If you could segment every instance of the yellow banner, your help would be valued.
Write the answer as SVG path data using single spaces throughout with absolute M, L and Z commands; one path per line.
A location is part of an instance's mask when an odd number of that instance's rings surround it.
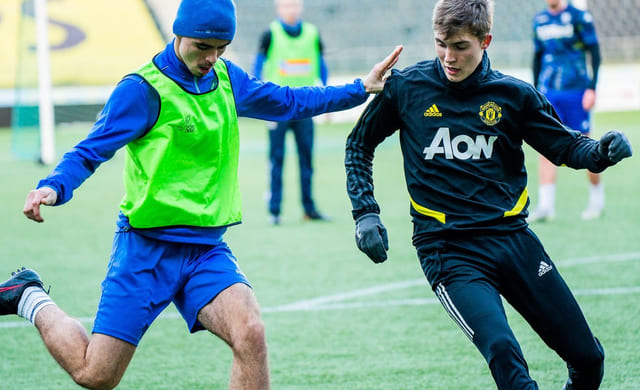
M 56 86 L 106 86 L 113 85 L 139 65 L 147 61 L 164 48 L 165 43 L 143 0 L 48 0 L 48 30 L 50 49 L 52 83 Z M 37 67 L 34 12 L 32 0 L 1 0 L 0 5 L 0 45 L 0 89 L 13 88 L 18 81 L 20 86 L 36 85 L 37 77 Z

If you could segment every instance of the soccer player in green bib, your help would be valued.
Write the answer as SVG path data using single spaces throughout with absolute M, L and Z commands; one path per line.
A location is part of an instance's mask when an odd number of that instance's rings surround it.
M 144 333 L 161 312 L 171 303 L 175 304 L 191 332 L 207 330 L 224 340 L 232 349 L 233 359 L 229 388 L 234 389 L 269 389 L 269 374 L 264 329 L 255 295 L 223 237 L 227 228 L 241 222 L 241 206 L 237 173 L 239 153 L 239 116 L 275 121 L 313 116 L 323 112 L 347 109 L 363 103 L 368 95 L 382 90 L 385 73 L 396 63 L 401 47 L 375 66 L 365 78 L 343 86 L 291 88 L 258 81 L 222 55 L 233 40 L 236 28 L 235 5 L 232 0 L 182 0 L 173 27 L 175 37 L 162 52 L 121 80 L 115 88 L 88 136 L 67 153 L 49 175 L 28 193 L 23 212 L 28 218 L 43 223 L 40 205 L 55 206 L 68 202 L 76 189 L 104 162 L 122 148 L 126 150 L 124 174 L 125 194 L 120 205 L 112 251 L 92 331 L 91 338 L 82 325 L 59 308 L 48 295 L 38 274 L 30 269 L 21 269 L 0 285 L 0 315 L 16 314 L 31 321 L 38 330 L 49 352 L 79 385 L 93 389 L 111 389 L 118 385 Z M 171 387 L 183 388 L 178 382 Z
M 322 54 L 323 46 L 317 26 L 301 20 L 303 9 L 303 0 L 274 0 L 278 19 L 273 21 L 261 37 L 259 49 L 254 66 L 254 75 L 259 78 L 271 81 L 277 84 L 297 87 L 315 85 L 319 83 L 327 84 L 328 70 Z M 281 206 L 283 195 L 283 168 L 287 131 L 292 129 L 298 153 L 301 200 L 305 219 L 317 221 L 327 220 L 327 217 L 318 211 L 313 198 L 312 187 L 314 127 L 313 121 L 311 117 L 298 119 L 270 122 L 268 127 L 269 133 L 269 176 L 270 188 L 268 194 L 268 208 L 271 224 L 276 225 L 280 224 Z

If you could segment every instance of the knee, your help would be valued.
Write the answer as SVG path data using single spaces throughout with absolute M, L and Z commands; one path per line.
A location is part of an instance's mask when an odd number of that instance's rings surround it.
M 604 352 L 600 349 L 588 355 L 582 357 L 579 361 L 575 363 L 575 367 L 580 367 L 581 370 L 584 371 L 596 373 L 602 372 L 604 368 Z
M 266 353 L 266 339 L 264 323 L 259 317 L 255 318 L 252 318 L 245 322 L 242 326 L 237 328 L 231 344 L 232 347 L 235 352 L 241 354 L 262 354 Z
M 567 362 L 569 374 L 569 382 L 574 386 L 567 386 L 568 389 L 598 389 L 604 374 L 604 362 L 605 356 L 603 347 L 596 338 L 595 343 L 593 348 L 583 352 L 578 356 Z
M 90 373 L 86 371 L 71 375 L 76 384 L 85 388 L 95 390 L 110 390 L 115 388 L 120 382 L 120 378 L 118 378 L 106 375 L 103 373 Z
M 570 361 L 568 363 L 573 367 L 582 371 L 599 371 L 598 369 L 604 366 L 604 360 L 605 356 L 603 347 L 597 338 L 594 338 L 594 342 L 592 347 L 587 349 L 582 350 L 579 355 L 575 357 Z

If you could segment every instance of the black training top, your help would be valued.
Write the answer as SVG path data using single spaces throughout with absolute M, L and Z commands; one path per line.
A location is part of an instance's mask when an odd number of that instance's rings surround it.
M 372 164 L 375 147 L 398 129 L 414 228 L 414 240 L 433 233 L 486 231 L 491 232 L 511 231 L 525 227 L 528 211 L 527 178 L 522 145 L 524 141 L 557 165 L 563 164 L 576 169 L 586 168 L 595 173 L 602 171 L 613 163 L 601 157 L 597 150 L 597 142 L 565 127 L 546 98 L 525 82 L 491 69 L 486 52 L 481 63 L 471 76 L 459 83 L 449 82 L 438 60 L 422 61 L 401 71 L 393 70 L 382 92 L 373 99 L 361 116 L 347 140 L 345 161 L 348 192 L 352 203 L 354 219 L 369 212 L 381 212 L 373 196 Z

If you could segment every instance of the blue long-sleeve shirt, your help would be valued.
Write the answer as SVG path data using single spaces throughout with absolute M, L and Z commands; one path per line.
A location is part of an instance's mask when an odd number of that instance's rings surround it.
M 537 14 L 533 20 L 534 44 L 535 49 L 534 53 L 533 74 L 534 85 L 544 93 L 550 90 L 583 90 L 588 88 L 595 89 L 596 87 L 601 59 L 599 45 L 594 22 L 591 13 L 577 8 L 569 4 L 562 12 L 554 13 L 547 9 Z M 587 52 L 591 59 L 591 78 L 587 70 Z
M 56 205 L 64 204 L 72 198 L 73 192 L 104 162 L 112 158 L 116 152 L 130 142 L 144 136 L 154 125 L 160 113 L 160 98 L 156 90 L 138 75 L 132 74 L 123 78 L 116 86 L 87 137 L 66 153 L 50 174 L 38 183 L 37 188 L 45 186 L 53 188 L 58 194 Z M 238 116 L 274 121 L 280 121 L 310 117 L 326 112 L 338 111 L 354 107 L 366 101 L 367 95 L 361 80 L 341 86 L 292 88 L 279 86 L 269 82 L 263 82 L 249 75 L 237 65 L 227 59 L 219 59 L 226 62 L 231 82 Z M 161 71 L 189 93 L 201 93 L 217 87 L 217 76 L 213 71 L 202 77 L 195 77 L 177 57 L 172 42 L 152 60 Z M 224 232 L 224 228 L 176 227 L 152 229 L 136 229 L 148 236 L 169 241 L 206 244 L 218 242 Z M 126 217 L 120 213 L 118 226 L 130 228 Z

